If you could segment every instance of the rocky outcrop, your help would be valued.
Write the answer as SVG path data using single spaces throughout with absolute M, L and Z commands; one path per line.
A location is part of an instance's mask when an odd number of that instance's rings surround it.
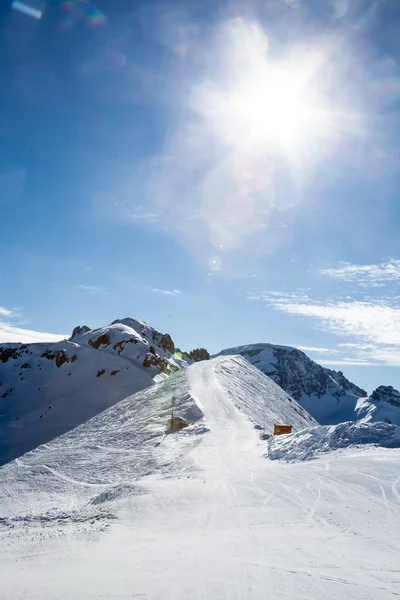
M 11 347 L 6 345 L 0 348 L 0 361 L 5 364 L 9 359 L 16 360 L 25 354 L 28 354 L 28 347 L 25 345 L 19 345 L 15 347 Z
M 210 359 L 210 355 L 208 351 L 204 348 L 198 348 L 189 352 L 189 358 L 194 361 L 197 362 Z
M 112 354 L 116 354 L 136 365 L 154 371 L 153 376 L 160 374 L 169 374 L 180 368 L 187 361 L 181 356 L 177 356 L 175 352 L 175 345 L 169 333 L 162 333 L 153 328 L 143 321 L 129 317 L 113 321 L 110 325 L 97 329 L 91 330 L 85 327 L 75 328 L 72 337 L 75 344 L 89 347 Z
M 88 344 L 92 347 L 96 349 L 99 349 L 101 345 L 105 347 L 111 344 L 111 341 L 109 333 L 105 333 L 96 338 L 89 339 Z
M 88 326 L 84 325 L 82 326 L 78 326 L 74 328 L 72 334 L 68 340 L 68 341 L 72 341 L 78 336 L 84 333 L 91 331 L 91 330 Z
M 381 402 L 385 402 L 393 406 L 400 408 L 400 392 L 391 386 L 385 386 L 381 385 L 370 395 L 370 400 L 376 403 Z
M 157 331 L 153 331 L 152 335 L 152 339 L 153 343 L 160 346 L 165 352 L 169 352 L 170 354 L 174 354 L 175 350 L 175 346 L 170 335 L 168 334 L 162 334 Z

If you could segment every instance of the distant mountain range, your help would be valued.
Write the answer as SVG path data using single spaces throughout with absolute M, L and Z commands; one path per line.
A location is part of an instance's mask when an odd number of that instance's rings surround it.
M 260 343 L 222 350 L 221 355 L 241 355 L 273 380 L 297 401 L 321 424 L 335 424 L 346 421 L 385 421 L 400 424 L 400 394 L 391 387 L 380 386 L 368 397 L 367 392 L 348 380 L 341 371 L 336 371 L 323 367 L 309 358 L 303 351 L 291 347 Z
M 0 344 L 0 465 L 68 431 L 132 394 L 161 382 L 177 371 L 196 361 L 208 358 L 208 353 L 203 347 L 186 354 L 177 349 L 170 335 L 161 333 L 139 319 L 126 318 L 92 331 L 88 326 L 76 327 L 69 339 L 57 343 L 25 344 Z M 255 344 L 222 350 L 221 355 L 241 355 L 276 383 L 321 424 L 334 424 L 349 420 L 400 422 L 400 394 L 394 388 L 381 386 L 369 398 L 366 392 L 346 379 L 343 374 L 320 366 L 298 349 L 268 344 Z

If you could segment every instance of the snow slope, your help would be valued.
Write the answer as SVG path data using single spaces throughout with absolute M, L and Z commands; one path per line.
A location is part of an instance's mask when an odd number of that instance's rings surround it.
M 371 422 L 384 421 L 395 424 L 400 425 L 400 393 L 391 386 L 379 386 L 368 398 L 360 398 L 357 403 L 356 412 L 358 419 L 363 422 Z
M 152 385 L 153 381 L 150 371 L 139 367 L 123 357 L 112 355 L 87 347 L 66 341 L 52 344 L 38 344 L 7 346 L 3 345 L 2 349 L 11 349 L 14 353 L 6 362 L 1 363 L 0 412 L 0 464 L 3 464 L 73 428 L 132 393 Z
M 86 326 L 75 328 L 70 339 L 55 343 L 37 344 L 0 344 L 0 465 L 5 463 L 69 430 L 126 397 L 153 384 L 154 380 L 162 379 L 188 363 L 175 355 L 175 346 L 170 336 L 159 332 L 140 320 L 128 318 L 115 321 L 108 326 L 93 330 Z
M 300 461 L 309 460 L 318 455 L 340 449 L 373 444 L 385 448 L 400 448 L 400 427 L 382 422 L 372 423 L 347 422 L 332 426 L 323 426 L 319 425 L 293 434 L 271 438 L 268 443 L 268 457 L 273 460 L 282 459 L 289 461 Z
M 303 463 L 289 464 L 265 459 L 266 446 L 250 418 L 259 419 L 258 403 L 262 400 L 269 414 L 264 423 L 269 429 L 275 420 L 293 418 L 298 429 L 305 419 L 273 383 L 263 384 L 263 375 L 239 358 L 222 358 L 195 364 L 164 382 L 126 399 L 70 433 L 0 468 L 0 596 L 11 600 L 98 599 L 143 598 L 149 600 L 192 600 L 196 599 L 264 600 L 268 598 L 320 600 L 385 600 L 400 595 L 399 541 L 400 499 L 398 465 L 400 450 L 370 447 L 362 451 L 347 450 Z M 177 399 L 176 410 L 193 424 L 186 430 L 162 437 L 162 433 L 174 392 Z
M 400 425 L 400 394 L 392 388 L 383 386 L 379 387 L 369 398 L 366 392 L 345 378 L 342 372 L 328 369 L 312 361 L 304 352 L 292 347 L 267 344 L 253 344 L 223 350 L 219 355 L 241 355 L 271 378 L 296 400 L 321 424 L 335 424 L 347 421 L 361 420 L 366 422 L 373 421 L 387 420 Z

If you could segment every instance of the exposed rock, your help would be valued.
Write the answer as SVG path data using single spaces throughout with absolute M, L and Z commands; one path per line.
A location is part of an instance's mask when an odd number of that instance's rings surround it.
M 111 371 L 110 375 L 113 376 L 114 376 L 119 373 L 122 372 L 118 369 Z
M 85 325 L 83 326 L 78 326 L 74 328 L 72 334 L 68 340 L 68 341 L 72 341 L 78 336 L 84 333 L 91 331 L 91 328 Z
M 27 346 L 13 347 L 3 346 L 5 347 L 0 348 L 0 362 L 5 363 L 10 359 L 16 360 L 23 355 L 28 353 Z
M 371 400 L 375 402 L 386 402 L 391 405 L 396 407 L 400 407 L 400 392 L 391 386 L 385 386 L 381 385 L 374 391 L 370 397 Z
M 179 370 L 179 367 L 175 366 L 171 364 L 167 361 L 159 356 L 159 355 L 148 352 L 145 357 L 142 364 L 145 368 L 153 367 L 157 368 L 161 372 L 165 374 L 169 375 Z
M 161 333 L 157 331 L 153 331 L 153 336 L 152 334 L 153 341 L 156 345 L 160 346 L 164 351 L 169 352 L 174 355 L 175 350 L 175 346 L 173 341 L 169 334 L 161 334 Z
M 270 344 L 255 344 L 225 350 L 220 353 L 224 355 L 240 354 L 270 377 L 282 388 L 298 401 L 304 396 L 322 398 L 327 392 L 339 398 L 348 392 L 358 397 L 367 396 L 367 392 L 346 379 L 341 371 L 337 372 L 323 367 L 312 360 L 303 352 L 295 348 L 283 346 L 277 346 Z
M 49 360 L 55 360 L 56 365 L 59 369 L 62 365 L 63 364 L 67 362 L 71 362 L 64 350 L 55 351 L 47 350 L 41 356 Z
M 102 369 L 97 372 L 97 377 L 99 377 L 103 375 L 104 373 L 105 375 L 105 369 Z
M 138 342 L 139 341 L 134 338 L 133 337 L 127 340 L 122 340 L 118 342 L 113 345 L 113 349 L 118 351 L 119 356 L 124 349 L 127 344 L 137 344 Z
M 107 332 L 95 339 L 90 339 L 88 342 L 89 345 L 96 349 L 99 349 L 101 345 L 102 346 L 107 346 L 111 344 L 110 336 Z
M 189 352 L 189 358 L 194 361 L 197 362 L 210 359 L 210 355 L 208 351 L 204 348 L 198 348 Z

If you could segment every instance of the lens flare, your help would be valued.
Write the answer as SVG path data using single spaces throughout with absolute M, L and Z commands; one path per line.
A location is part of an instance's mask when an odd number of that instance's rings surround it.
M 105 15 L 90 2 L 87 0 L 67 0 L 61 4 L 65 15 L 63 22 L 63 26 L 67 28 L 71 27 L 79 22 L 84 22 L 89 28 L 96 28 L 105 25 L 107 21 Z
M 12 2 L 12 8 L 26 15 L 40 20 L 43 15 L 44 10 L 43 3 L 33 2 L 27 3 L 29 2 L 23 2 L 16 0 Z

